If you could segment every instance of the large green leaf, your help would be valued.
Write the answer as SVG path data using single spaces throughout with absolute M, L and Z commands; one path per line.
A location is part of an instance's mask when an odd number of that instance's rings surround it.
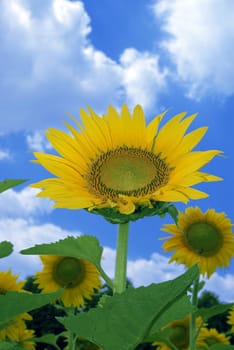
M 215 344 L 211 346 L 210 345 L 209 350 L 234 350 L 234 346 L 233 345 L 219 344 Z
M 7 241 L 4 241 L 0 242 L 0 258 L 6 257 L 6 256 L 10 255 L 13 251 L 13 244 L 11 242 Z
M 36 255 L 50 255 L 67 256 L 85 260 L 89 261 L 94 264 L 99 269 L 103 249 L 100 245 L 98 240 L 96 237 L 88 235 L 83 235 L 78 237 L 74 237 L 70 236 L 62 240 L 53 243 L 47 244 L 41 244 L 21 251 L 21 254 Z
M 230 304 L 226 304 L 216 305 L 212 307 L 208 308 L 202 308 L 197 311 L 197 315 L 202 317 L 203 319 L 203 320 L 207 321 L 209 318 L 217 315 L 223 313 L 234 306 L 234 303 L 228 303 Z
M 20 292 L 12 291 L 0 296 L 0 324 L 4 323 L 17 316 L 21 314 L 32 310 L 38 308 L 55 300 L 61 295 L 63 290 L 60 290 L 53 293 L 43 294 L 44 293 L 38 294 L 32 294 L 24 292 Z
M 187 290 L 199 273 L 196 265 L 184 274 L 174 280 L 158 284 L 153 284 L 147 287 L 133 288 L 127 289 L 124 293 L 115 295 L 104 299 L 100 306 L 85 313 L 57 319 L 68 329 L 80 336 L 88 340 L 97 344 L 105 350 L 133 350 L 137 345 L 157 332 L 164 325 L 177 318 L 181 318 L 191 311 L 190 304 L 185 296 Z
M 43 343 L 48 344 L 54 346 L 57 350 L 61 349 L 57 346 L 57 343 L 56 343 L 59 336 L 60 335 L 51 334 L 53 333 L 49 333 L 47 334 L 46 334 L 40 337 L 36 338 L 34 338 L 34 341 L 38 343 Z
M 15 342 L 7 341 L 1 341 L 0 339 L 0 349 L 3 350 L 23 350 L 24 348 L 20 346 Z
M 27 181 L 28 180 L 22 180 L 18 179 L 12 180 L 14 179 L 5 179 L 4 181 L 0 182 L 0 193 L 6 191 L 6 190 L 16 186 L 23 183 Z

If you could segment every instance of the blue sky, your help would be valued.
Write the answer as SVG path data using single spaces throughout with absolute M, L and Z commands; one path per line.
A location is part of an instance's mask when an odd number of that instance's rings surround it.
M 191 129 L 206 125 L 210 128 L 197 149 L 221 149 L 225 156 L 216 158 L 204 169 L 224 178 L 224 182 L 203 184 L 198 187 L 210 194 L 209 198 L 190 202 L 191 206 L 199 205 L 203 210 L 214 208 L 218 211 L 224 211 L 234 223 L 233 210 L 234 191 L 232 182 L 234 161 L 233 148 L 234 72 L 233 68 L 234 54 L 234 3 L 230 0 L 172 0 L 112 1 L 108 0 L 92 1 L 45 0 L 41 2 L 30 0 L 2 0 L 0 4 L 0 99 L 1 113 L 0 156 L 1 178 L 26 178 L 29 182 L 13 190 L 9 190 L 0 196 L 0 239 L 11 239 L 15 245 L 15 254 L 3 260 L 3 268 L 10 268 L 23 277 L 40 269 L 38 258 L 21 256 L 16 252 L 32 245 L 56 240 L 71 234 L 87 233 L 96 235 L 105 249 L 103 264 L 109 273 L 113 272 L 117 226 L 108 224 L 102 217 L 89 214 L 84 211 L 54 210 L 49 200 L 36 198 L 36 192 L 27 185 L 48 176 L 46 171 L 31 162 L 33 151 L 52 151 L 44 136 L 44 131 L 49 127 L 63 128 L 63 121 L 68 121 L 67 112 L 79 117 L 79 110 L 90 105 L 97 113 L 105 113 L 109 104 L 119 109 L 122 103 L 127 103 L 130 109 L 138 103 L 143 106 L 148 120 L 165 109 L 169 109 L 166 119 L 181 111 L 199 114 Z M 128 274 L 136 286 L 173 278 L 183 271 L 183 267 L 167 263 L 169 255 L 165 255 L 157 238 L 164 235 L 160 230 L 163 224 L 169 221 L 168 217 L 161 219 L 154 217 L 132 223 L 130 231 Z M 207 284 L 207 288 L 217 293 L 222 300 L 234 301 L 234 261 L 229 268 L 218 270 Z M 179 209 L 183 210 L 185 206 L 180 204 Z

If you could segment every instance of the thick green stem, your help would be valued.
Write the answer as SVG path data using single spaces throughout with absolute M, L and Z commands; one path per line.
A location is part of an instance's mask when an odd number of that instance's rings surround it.
M 124 224 L 119 224 L 118 235 L 117 245 L 116 258 L 115 272 L 114 289 L 114 293 L 122 293 L 126 288 L 126 278 L 127 260 L 128 242 L 129 222 Z
M 196 350 L 196 334 L 197 336 L 196 327 L 196 312 L 198 299 L 199 283 L 199 276 L 198 278 L 194 280 L 193 286 L 192 297 L 192 303 L 193 309 L 191 314 L 190 323 L 190 341 L 189 350 Z

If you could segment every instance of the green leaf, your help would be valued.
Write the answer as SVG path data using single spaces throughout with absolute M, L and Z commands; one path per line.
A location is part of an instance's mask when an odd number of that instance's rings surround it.
M 6 191 L 6 190 L 16 186 L 23 183 L 27 181 L 28 180 L 22 180 L 18 179 L 12 180 L 14 179 L 5 179 L 4 181 L 0 182 L 0 193 Z
M 60 290 L 53 293 L 43 294 L 33 294 L 21 292 L 12 291 L 0 296 L 0 324 L 4 323 L 17 316 L 25 312 L 27 312 L 40 307 L 53 301 L 57 299 L 61 295 L 63 290 Z
M 0 258 L 2 258 L 10 255 L 13 251 L 13 244 L 11 242 L 7 241 L 3 241 L 1 242 L 0 243 Z
M 24 348 L 20 346 L 15 342 L 7 341 L 1 341 L 0 339 L 0 349 L 3 350 L 23 350 Z
M 209 350 L 234 350 L 234 346 L 233 345 L 219 344 L 215 344 L 211 346 L 210 345 Z
M 174 280 L 135 289 L 131 288 L 120 294 L 116 294 L 112 297 L 105 299 L 101 306 L 91 310 L 89 312 L 61 318 L 57 318 L 67 329 L 107 350 L 132 350 L 146 339 L 156 333 L 164 325 L 176 318 L 182 318 L 191 311 L 191 307 L 185 295 L 188 288 L 199 273 L 197 266 L 194 266 L 181 276 Z M 178 306 L 173 304 L 179 302 Z M 180 305 L 180 299 L 182 300 Z
M 57 346 L 56 342 L 58 338 L 60 335 L 61 334 L 57 335 L 51 333 L 47 333 L 49 334 L 46 334 L 40 337 L 32 339 L 35 341 L 35 342 L 48 344 L 54 346 L 57 350 L 61 349 Z
M 54 243 L 37 245 L 31 248 L 25 249 L 20 252 L 21 254 L 34 255 L 50 255 L 67 256 L 76 258 L 86 260 L 94 264 L 99 270 L 100 264 L 103 248 L 101 247 L 97 238 L 93 236 L 87 235 L 83 235 L 75 238 L 70 236 L 62 240 L 60 240 Z
M 202 308 L 197 311 L 197 316 L 200 316 L 206 321 L 210 318 L 219 314 L 223 313 L 229 309 L 234 305 L 234 303 L 228 303 L 230 304 L 226 304 L 216 305 L 212 307 L 208 308 Z

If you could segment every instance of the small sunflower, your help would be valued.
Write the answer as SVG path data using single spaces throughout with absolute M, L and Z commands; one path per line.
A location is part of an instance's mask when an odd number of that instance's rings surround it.
M 7 335 L 7 340 L 13 341 L 17 343 L 20 346 L 25 349 L 34 350 L 35 348 L 35 342 L 32 340 L 34 336 L 35 335 L 33 330 L 27 328 L 24 322 L 19 322 L 17 325 L 17 327 L 11 328 Z
M 12 274 L 11 270 L 7 270 L 9 271 L 1 271 L 0 274 L 0 294 L 5 294 L 10 291 L 26 292 L 22 289 L 22 288 L 25 283 L 25 281 L 17 281 L 17 280 L 19 276 L 17 275 Z M 27 313 L 23 313 L 23 314 L 16 317 L 11 320 L 10 320 L 9 324 L 10 325 L 5 328 L 0 330 L 0 340 L 5 340 L 7 339 L 9 334 L 13 332 L 24 323 L 24 320 L 30 320 L 33 318 Z
M 234 308 L 233 306 L 229 313 L 228 318 L 228 319 L 227 323 L 231 325 L 232 326 L 231 330 L 234 334 Z
M 191 199 L 207 198 L 207 194 L 191 187 L 202 182 L 218 181 L 222 178 L 199 171 L 199 170 L 221 152 L 217 150 L 201 151 L 192 151 L 207 131 L 207 127 L 202 127 L 186 134 L 187 129 L 195 118 L 196 114 L 185 117 L 185 112 L 176 115 L 172 118 L 158 131 L 160 123 L 165 113 L 158 115 L 147 125 L 141 106 L 137 105 L 131 115 L 126 105 L 123 105 L 120 115 L 113 107 L 110 107 L 107 114 L 100 117 L 89 107 L 89 114 L 81 110 L 82 125 L 74 118 L 77 128 L 65 123 L 70 132 L 70 134 L 51 128 L 47 132 L 48 139 L 58 153 L 58 155 L 35 152 L 36 162 L 44 167 L 55 176 L 31 185 L 32 187 L 41 188 L 40 197 L 47 197 L 55 201 L 55 207 L 59 208 L 78 209 L 84 208 L 96 213 L 102 213 L 106 210 L 128 215 L 138 212 L 143 208 L 152 208 L 159 202 L 187 202 Z
M 211 346 L 215 344 L 230 344 L 229 339 L 223 333 L 219 333 L 216 329 L 213 329 L 201 328 L 197 339 L 196 344 L 199 349 L 207 349 Z
M 187 350 L 189 346 L 190 328 L 190 315 L 187 315 L 184 319 L 172 321 L 164 327 L 161 329 L 170 329 L 169 341 L 178 349 L 181 350 Z M 165 343 L 155 341 L 152 345 L 158 346 L 160 350 L 172 350 L 170 346 Z M 202 322 L 201 316 L 196 319 L 196 327 L 198 330 Z
M 65 289 L 60 299 L 66 307 L 72 306 L 77 307 L 82 307 L 85 303 L 85 299 L 91 299 L 95 289 L 99 289 L 101 282 L 99 274 L 95 266 L 87 261 L 71 257 L 59 256 L 40 256 L 41 260 L 44 266 L 43 270 L 41 272 L 37 272 L 36 277 L 36 282 L 44 292 L 53 292 L 65 287 Z
M 232 232 L 232 225 L 230 220 L 226 217 L 225 213 L 218 213 L 213 209 L 209 209 L 204 213 L 197 207 L 190 207 L 185 210 L 185 213 L 180 212 L 177 225 L 173 224 L 166 224 L 162 230 L 170 233 L 174 236 L 165 238 L 167 242 L 164 242 L 163 247 L 166 252 L 175 251 L 175 252 L 169 260 L 184 264 L 189 267 L 196 263 L 199 263 L 200 273 L 209 277 L 218 267 L 228 266 L 232 257 L 234 256 L 234 236 Z

